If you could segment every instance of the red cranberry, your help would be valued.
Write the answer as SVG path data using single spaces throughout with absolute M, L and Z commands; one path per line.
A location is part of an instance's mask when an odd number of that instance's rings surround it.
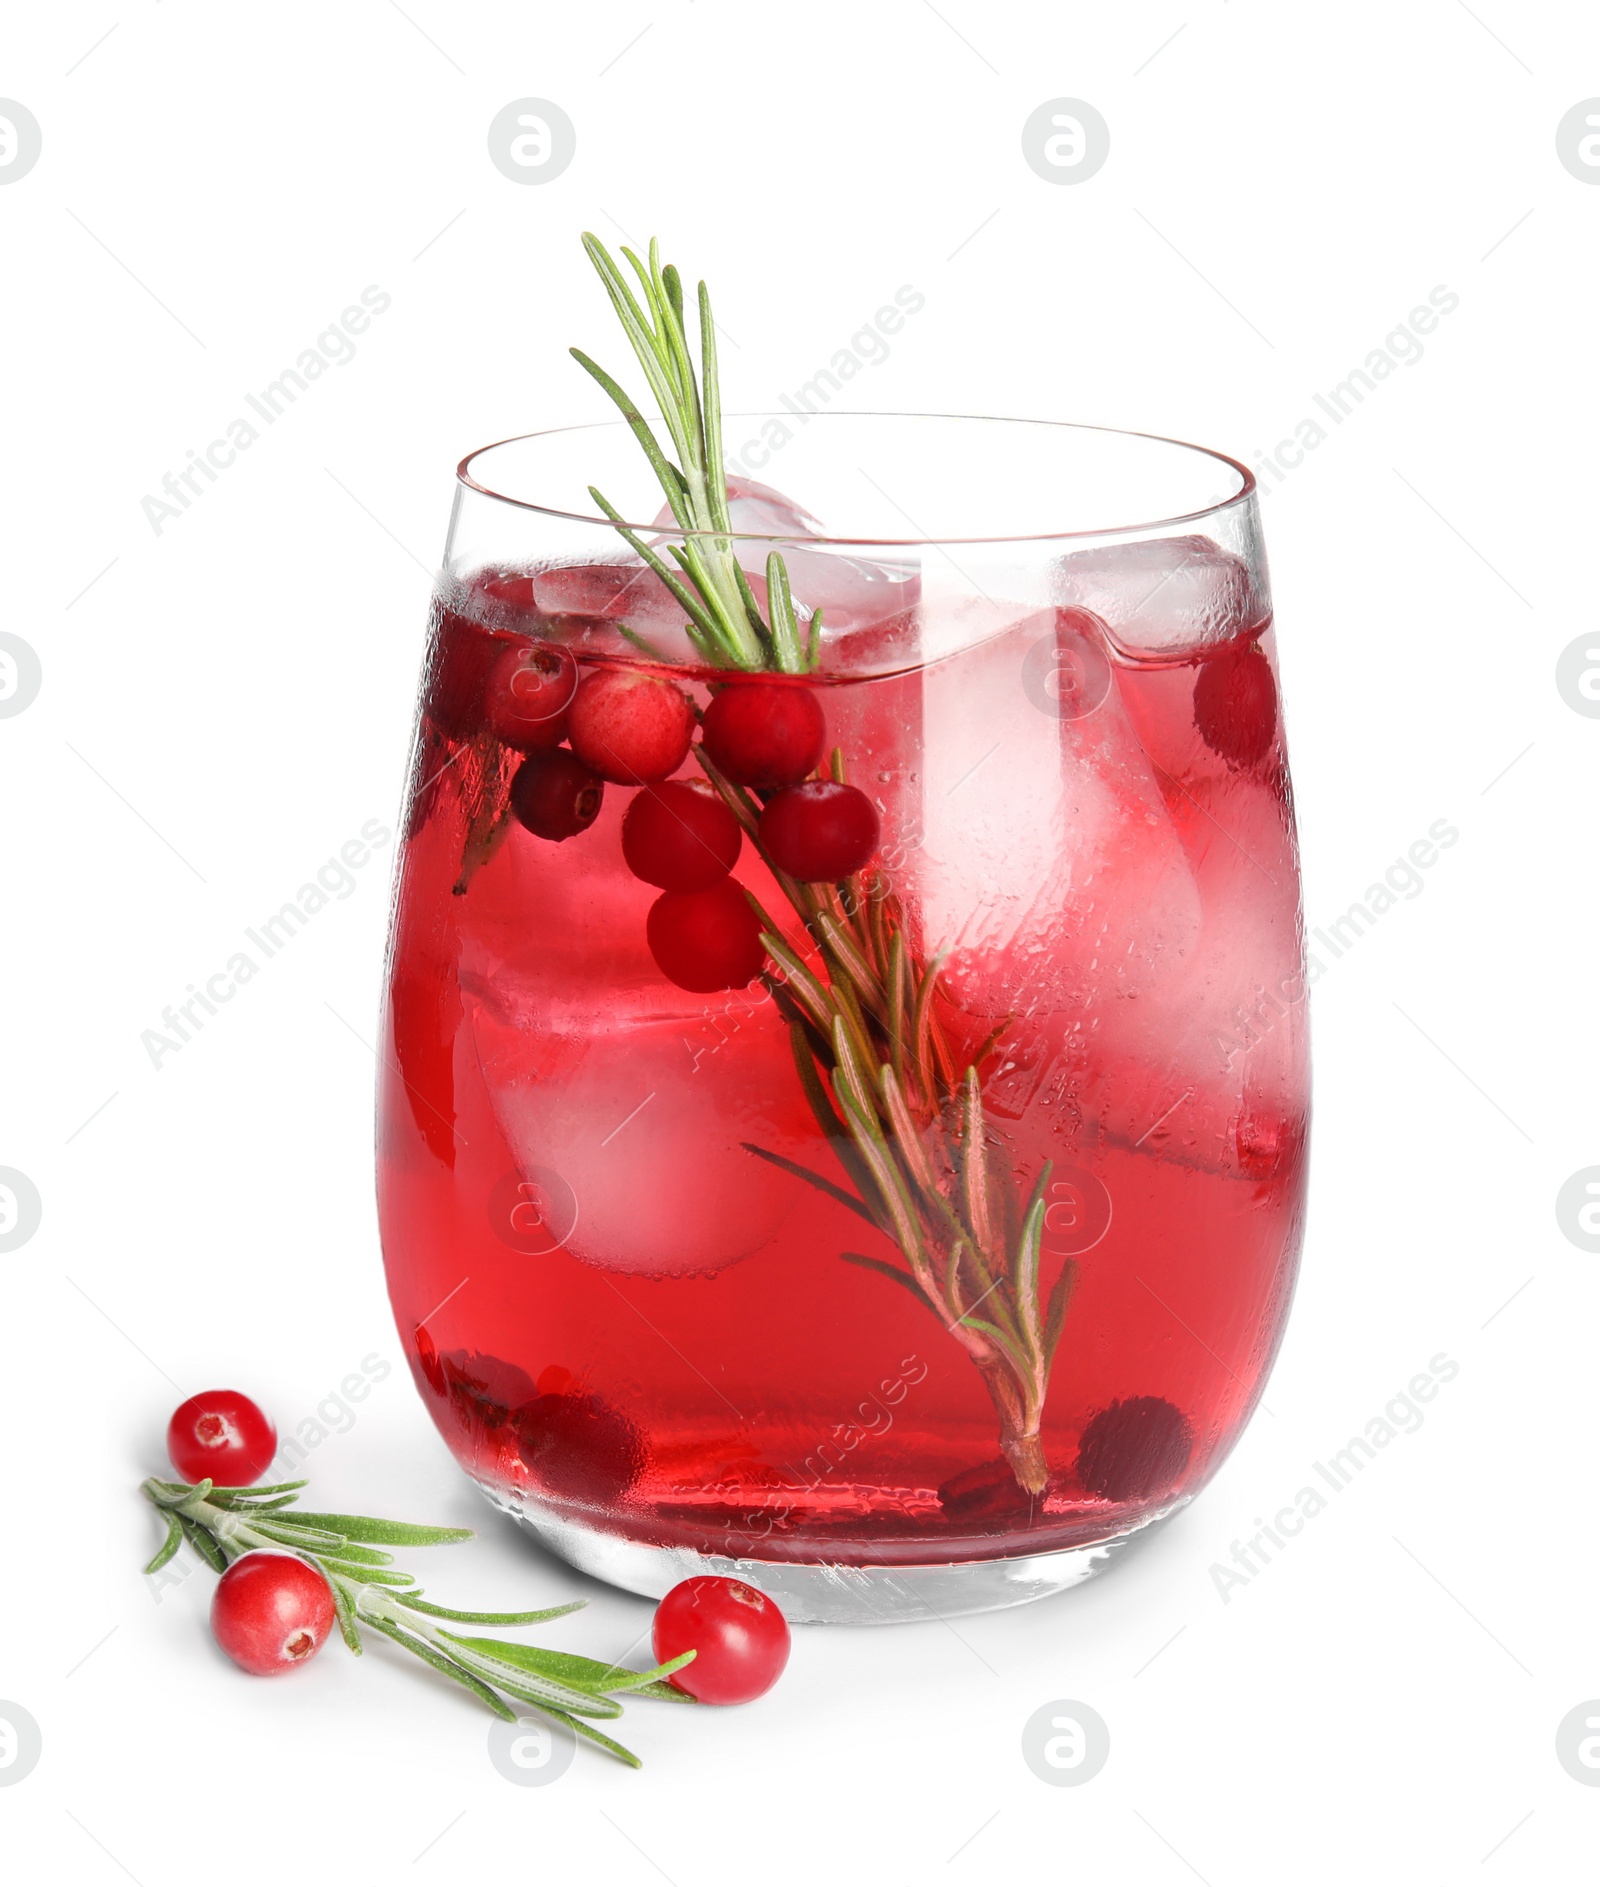
M 729 1705 L 750 1701 L 771 1689 L 787 1665 L 791 1634 L 777 1603 L 746 1583 L 722 1576 L 699 1576 L 682 1581 L 659 1604 L 651 1630 L 657 1662 L 666 1662 L 692 1649 L 695 1658 L 667 1681 L 704 1704 Z
M 278 1447 L 274 1424 L 252 1400 L 232 1390 L 213 1390 L 191 1397 L 177 1409 L 170 1420 L 167 1437 L 168 1452 L 175 1468 L 191 1484 L 208 1478 L 220 1486 L 244 1486 L 256 1481 L 270 1464 Z
M 1114 1401 L 1091 1417 L 1081 1434 L 1077 1460 L 1078 1480 L 1087 1491 L 1113 1501 L 1142 1500 L 1169 1494 L 1188 1465 L 1193 1441 L 1190 1425 L 1180 1410 L 1163 1397 L 1144 1396 Z
M 1039 1502 L 1020 1486 L 1009 1463 L 1002 1459 L 981 1464 L 953 1475 L 938 1487 L 937 1496 L 945 1518 L 979 1529 L 992 1526 L 997 1530 L 1004 1523 L 1029 1520 Z
M 695 721 L 690 701 L 680 688 L 664 678 L 618 668 L 591 673 L 581 682 L 569 709 L 569 730 L 572 746 L 584 763 L 604 779 L 620 783 L 646 783 L 665 779 L 684 762 Z
M 703 993 L 746 986 L 759 973 L 765 958 L 758 919 L 738 882 L 726 877 L 705 891 L 665 893 L 651 908 L 647 921 L 647 939 L 654 961 L 669 980 L 686 990 Z
M 1272 747 L 1277 721 L 1277 690 L 1269 660 L 1254 641 L 1247 647 L 1220 654 L 1202 664 L 1194 688 L 1194 719 L 1205 744 L 1231 764 L 1240 767 L 1254 766 Z
M 529 831 L 544 839 L 559 842 L 580 833 L 593 824 L 601 808 L 604 790 L 602 782 L 569 750 L 559 747 L 531 753 L 523 762 L 512 783 L 510 798 L 514 814 Z
M 446 1395 L 463 1426 L 470 1432 L 499 1430 L 510 1418 L 510 1410 L 536 1393 L 533 1384 L 524 1371 L 490 1354 L 456 1350 L 437 1355 L 434 1364 L 439 1389 Z
M 629 868 L 640 879 L 670 892 L 704 891 L 728 875 L 736 863 L 742 846 L 742 834 L 737 820 L 714 790 L 702 782 L 667 782 L 638 792 L 629 807 L 622 824 L 622 849 Z
M 425 682 L 425 700 L 428 714 L 438 728 L 455 740 L 471 739 L 481 729 L 483 696 L 487 677 L 501 646 L 482 626 L 448 608 L 437 608 Z
M 288 1553 L 260 1551 L 243 1555 L 223 1573 L 213 1597 L 210 1622 L 218 1645 L 240 1666 L 254 1675 L 273 1676 L 309 1659 L 327 1639 L 335 1618 L 333 1597 L 325 1576 L 306 1562 Z
M 780 790 L 764 809 L 759 822 L 760 839 L 779 869 L 802 881 L 842 880 L 859 870 L 878 848 L 879 817 L 869 798 L 856 787 L 828 780 L 806 782 Z
M 646 1461 L 643 1442 L 632 1420 L 596 1396 L 561 1391 L 541 1393 L 513 1411 L 509 1419 L 518 1451 L 542 1490 L 556 1497 L 604 1507 L 618 1502 L 642 1472 Z
M 568 709 L 578 684 L 576 664 L 569 650 L 546 643 L 519 643 L 504 649 L 490 669 L 484 689 L 485 714 L 489 727 L 506 744 L 524 751 L 557 746 L 565 737 Z
M 812 771 L 821 755 L 825 736 L 824 715 L 814 692 L 802 685 L 767 682 L 740 682 L 727 685 L 714 696 L 705 713 L 702 726 L 703 746 L 719 770 L 731 780 L 755 789 L 772 790 L 798 782 Z

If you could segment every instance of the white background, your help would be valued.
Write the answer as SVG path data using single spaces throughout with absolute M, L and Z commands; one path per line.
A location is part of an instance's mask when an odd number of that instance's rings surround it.
M 1557 694 L 1556 656 L 1594 623 L 1594 320 L 1600 195 L 1557 162 L 1556 123 L 1600 87 L 1600 17 L 1580 5 L 1179 0 L 1119 7 L 661 0 L 588 8 L 423 0 L 232 6 L 109 0 L 9 11 L 0 86 L 41 121 L 43 158 L 0 196 L 5 347 L 3 627 L 39 651 L 43 692 L 0 730 L 7 882 L 0 1159 L 40 1188 L 43 1228 L 0 1261 L 1 1693 L 40 1721 L 44 1759 L 0 1804 L 7 1878 L 418 1881 L 550 1874 L 625 1882 L 1070 1879 L 1455 1883 L 1589 1878 L 1600 1799 L 1557 1764 L 1556 1724 L 1600 1688 L 1594 1594 L 1593 1335 L 1599 1261 L 1561 1235 L 1558 1186 L 1600 1156 L 1595 1104 L 1593 785 L 1599 728 Z M 406 1378 L 382 1287 L 371 1186 L 372 1055 L 390 851 L 159 1072 L 139 1037 L 363 825 L 396 817 L 428 589 L 462 452 L 501 435 L 603 415 L 565 346 L 619 343 L 576 238 L 650 235 L 718 291 L 728 404 L 762 406 L 809 377 L 903 283 L 928 301 L 857 388 L 860 405 L 1068 417 L 1177 434 L 1256 459 L 1442 284 L 1460 306 L 1265 502 L 1312 923 L 1326 925 L 1441 818 L 1461 840 L 1317 985 L 1313 1204 L 1302 1285 L 1264 1410 L 1204 1498 L 1113 1576 L 1051 1603 L 943 1626 L 803 1632 L 781 1688 L 738 1713 L 629 1709 L 639 1775 L 585 1751 L 556 1787 L 517 1791 L 487 1761 L 485 1715 L 385 1648 L 264 1685 L 225 1665 L 205 1633 L 210 1574 L 154 1596 L 137 1570 L 157 1538 L 136 1493 L 178 1394 L 222 1380 L 255 1390 L 289 1428 L 373 1351 L 395 1370 L 313 1461 L 321 1503 L 484 1527 L 434 1579 L 458 1603 L 594 1602 L 548 1641 L 619 1654 L 648 1629 L 648 1602 L 590 1587 L 496 1523 L 454 1469 Z M 158 536 L 140 506 L 372 283 L 393 297 L 358 347 Z M 1272 1565 L 1222 1599 L 1210 1570 L 1442 1351 L 1460 1375 Z M 1058 1698 L 1089 1702 L 1110 1725 L 1111 1760 L 1086 1787 L 1048 1788 L 1021 1761 L 1022 1723 Z M 487 160 L 489 119 L 528 94 L 556 100 L 577 125 L 576 161 L 537 188 L 509 182 Z M 1111 126 L 1110 161 L 1081 185 L 1046 183 L 1022 161 L 1023 120 L 1060 95 L 1090 100 Z

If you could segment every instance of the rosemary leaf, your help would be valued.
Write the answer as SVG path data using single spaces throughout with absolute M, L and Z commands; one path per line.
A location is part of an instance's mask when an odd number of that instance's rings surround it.
M 652 271 L 658 271 L 659 288 L 670 305 L 680 331 L 686 331 L 683 317 L 684 303 L 681 279 L 675 266 L 670 264 L 659 268 L 659 243 L 653 238 L 650 247 Z M 692 371 L 689 377 L 692 385 Z
M 194 1490 L 190 1484 L 178 1482 L 169 1482 L 148 1476 L 141 1484 L 141 1492 L 154 1504 L 160 1507 L 174 1506 L 190 1495 Z
M 1063 1328 L 1066 1312 L 1078 1273 L 1076 1259 L 1068 1258 L 1064 1262 L 1048 1301 L 1043 1329 L 1042 1354 L 1046 1372 L 1051 1368 Z
M 925 1087 L 931 1097 L 938 1091 L 939 1071 L 932 1043 L 933 1001 L 937 981 L 947 953 L 941 952 L 931 959 L 925 969 L 917 989 L 912 1024 L 914 1051 Z
M 177 1516 L 185 1538 L 201 1559 L 219 1574 L 226 1571 L 229 1561 L 227 1555 L 212 1535 L 201 1525 L 183 1513 Z
M 657 245 L 653 239 L 650 248 L 650 265 L 646 265 L 632 249 L 623 244 L 621 252 L 637 276 L 643 295 L 642 315 L 646 316 L 654 354 L 673 383 L 674 392 L 680 399 L 682 394 L 681 377 L 667 341 L 663 312 L 666 295 L 659 278 Z
M 540 1610 L 516 1613 L 479 1612 L 446 1608 L 425 1600 L 418 1591 L 397 1595 L 394 1602 L 413 1612 L 458 1622 L 504 1626 L 537 1623 L 567 1615 L 584 1608 L 588 1601 L 578 1600 Z
M 651 1683 L 634 1687 L 628 1692 L 633 1697 L 646 1698 L 683 1704 L 698 1705 L 699 1701 L 689 1693 L 666 1683 Z
M 764 655 L 770 658 L 775 651 L 771 632 L 762 617 L 747 575 L 735 558 L 733 562 L 733 572 L 738 592 L 751 628 L 761 645 Z
M 344 1642 L 354 1655 L 362 1655 L 364 1649 L 357 1623 L 355 1609 L 345 1582 L 337 1578 L 329 1578 L 328 1582 L 334 1605 L 336 1619 Z
M 276 1519 L 260 1519 L 252 1523 L 255 1531 L 278 1544 L 320 1552 L 332 1552 L 342 1557 L 346 1539 L 341 1534 Z
M 891 1263 L 868 1255 L 850 1251 L 842 1251 L 839 1255 L 841 1259 L 854 1265 L 872 1270 L 902 1285 L 911 1292 L 924 1307 L 938 1314 L 938 1308 L 912 1275 Z
M 422 1640 L 388 1620 L 365 1615 L 363 1620 L 475 1695 L 503 1720 L 515 1722 L 517 1714 L 475 1675 Z
M 341 1563 L 369 1568 L 393 1565 L 393 1556 L 377 1549 L 359 1545 L 336 1535 L 339 1540 L 338 1546 L 332 1548 L 311 1546 L 312 1551 L 332 1553 Z M 292 1545 L 307 1543 L 291 1541 Z
M 416 1546 L 459 1543 L 476 1537 L 472 1529 L 425 1526 L 370 1517 L 328 1513 L 296 1513 L 296 1524 L 327 1530 L 347 1540 L 379 1545 Z
M 368 1566 L 356 1561 L 345 1559 L 324 1549 L 295 1547 L 294 1550 L 315 1558 L 322 1569 L 331 1575 L 339 1575 L 358 1583 L 399 1590 L 417 1585 L 415 1576 L 406 1572 Z
M 861 1201 L 810 1168 L 749 1142 L 740 1142 L 744 1150 L 815 1187 L 875 1227 L 877 1222 Z
M 1021 1351 L 1014 1338 L 992 1321 L 969 1314 L 959 1320 L 961 1326 L 978 1332 L 986 1337 L 1000 1350 L 1011 1366 L 1018 1384 L 1028 1383 L 1032 1378 L 1032 1370 L 1028 1359 Z
M 612 377 L 580 349 L 572 348 L 571 354 L 613 399 L 628 426 L 645 451 L 678 524 L 686 531 L 694 528 L 685 493 L 683 475 L 664 456 L 648 423 L 629 397 Z
M 653 296 L 668 364 L 676 383 L 677 405 L 684 442 L 685 468 L 695 489 L 697 517 L 704 523 L 712 522 L 707 496 L 708 472 L 700 400 L 683 326 L 681 285 L 676 270 L 669 266 L 664 275 L 660 268 L 657 242 L 651 241 L 650 264 L 655 283 Z
M 696 750 L 696 757 L 704 773 L 739 822 L 746 835 L 753 838 L 757 829 L 761 808 L 750 794 L 749 790 L 730 781 L 720 771 L 702 746 Z
M 465 1668 L 496 1689 L 525 1702 L 609 1720 L 622 1716 L 622 1706 L 609 1698 L 559 1682 L 526 1669 L 497 1654 L 500 1649 L 520 1650 L 518 1646 L 503 1646 L 500 1640 L 462 1640 L 451 1634 L 442 1634 L 453 1647 L 452 1654 Z M 477 1645 L 495 1646 L 495 1651 L 476 1650 Z
M 822 1081 L 817 1060 L 819 1037 L 814 1040 L 808 1023 L 791 1020 L 790 1035 L 794 1061 L 805 1093 L 820 1126 L 866 1209 L 866 1217 L 880 1229 L 886 1229 L 886 1218 L 880 1192 L 865 1161 L 861 1157 L 849 1128 L 837 1113 Z
M 759 979 L 791 1032 L 798 1026 L 807 1044 L 820 1039 L 798 1004 L 788 992 L 783 982 L 765 969 Z
M 1042 1190 L 1051 1168 L 1050 1163 L 1045 1161 L 1034 1196 L 1028 1207 L 1018 1239 L 1012 1277 L 1012 1286 L 1017 1312 L 1017 1322 L 1031 1349 L 1036 1348 L 1033 1334 L 1039 1331 L 1038 1285 L 1045 1206 Z
M 661 410 L 676 449 L 683 455 L 688 444 L 680 426 L 672 372 L 662 340 L 635 300 L 627 281 L 598 240 L 587 234 L 582 238 L 649 384 L 652 396 Z M 636 258 L 631 258 L 636 269 L 640 267 Z
M 213 1487 L 210 1493 L 221 1496 L 257 1498 L 292 1494 L 310 1484 L 304 1478 L 276 1484 L 239 1487 Z
M 707 287 L 703 281 L 698 284 L 698 308 L 702 362 L 701 372 L 706 463 L 711 476 L 708 491 L 713 521 L 719 530 L 731 531 L 725 478 L 720 475 L 724 462 L 720 384 L 714 324 Z M 743 572 L 735 565 L 753 627 L 760 625 L 760 618 Z
M 668 1684 L 664 1680 L 693 1661 L 695 1653 L 690 1650 L 646 1672 L 618 1671 L 614 1669 L 611 1680 L 605 1685 L 608 1692 L 634 1696 L 643 1695 L 655 1696 L 664 1694 L 670 1700 L 692 1699 L 688 1694 Z
M 586 231 L 582 237 L 583 245 L 613 300 L 631 344 L 642 337 L 649 355 L 659 370 L 665 373 L 667 364 L 653 320 L 648 320 L 622 273 L 598 239 Z M 625 247 L 622 251 L 640 279 L 648 302 L 651 298 L 651 287 L 648 275 L 636 255 Z M 641 363 L 649 371 L 649 361 L 641 358 Z
M 890 1130 L 902 1163 L 910 1177 L 932 1205 L 943 1205 L 936 1176 L 922 1135 L 912 1119 L 893 1066 L 885 1063 L 880 1072 L 879 1085 Z
M 797 1069 L 819 1125 L 831 1140 L 848 1139 L 848 1132 L 822 1082 L 820 1070 L 831 1070 L 834 1064 L 831 1045 L 799 1011 L 797 1005 L 789 1018 L 791 1047 Z M 785 993 L 775 988 L 773 994 L 781 1009 L 787 999 Z
M 642 1672 L 573 1654 L 501 1640 L 470 1638 L 447 1632 L 441 1635 L 453 1643 L 563 1685 L 602 1695 L 613 1692 L 628 1692 L 659 1681 L 693 1661 L 694 1652 L 685 1653 L 669 1662 Z
M 665 652 L 657 648 L 644 636 L 625 623 L 617 621 L 614 625 L 618 633 L 648 658 L 664 666 L 669 666 L 672 658 Z
M 906 951 L 903 933 L 896 929 L 888 946 L 887 974 L 884 983 L 886 1002 L 886 1015 L 892 1067 L 897 1079 L 904 1084 L 907 1068 L 907 1002 L 909 990 Z M 881 911 L 881 904 L 875 900 L 870 908 L 875 912 Z
M 922 1236 L 915 1211 L 895 1161 L 891 1158 L 874 1119 L 870 1119 L 858 1105 L 853 1095 L 846 1091 L 841 1096 L 849 1123 L 855 1131 L 858 1146 L 882 1197 L 896 1240 L 914 1271 L 920 1275 L 924 1256 Z
M 870 1073 L 882 1064 L 871 1044 L 871 1034 L 866 1016 L 850 981 L 846 979 L 831 983 L 835 1014 L 835 1047 L 837 1052 L 837 1032 L 842 1027 L 855 1059 L 855 1066 L 863 1095 L 875 1095 Z
M 783 970 L 786 988 L 820 1030 L 831 1034 L 834 1013 L 825 988 L 777 931 L 769 929 L 763 932 L 761 940 L 767 953 Z
M 960 1170 L 965 1216 L 978 1249 L 986 1256 L 994 1250 L 994 1233 L 988 1191 L 988 1160 L 980 1085 L 975 1068 L 969 1067 L 962 1096 L 960 1151 Z
M 546 1707 L 545 1714 L 563 1723 L 577 1735 L 603 1748 L 631 1767 L 637 1769 L 643 1767 L 640 1759 L 622 1745 L 578 1718 L 556 1709 Z
M 820 909 L 815 920 L 826 954 L 836 959 L 838 968 L 853 987 L 860 1005 L 882 1019 L 888 1017 L 886 993 L 880 979 L 844 925 L 829 911 Z M 836 974 L 832 979 L 836 988 L 840 977 Z
M 766 568 L 772 636 L 779 668 L 785 672 L 798 673 L 803 665 L 796 624 L 795 613 L 784 560 L 778 552 L 774 551 L 768 555 Z
M 162 1515 L 167 1527 L 166 1537 L 161 1547 L 143 1570 L 147 1574 L 152 1574 L 168 1563 L 181 1546 L 185 1537 L 180 1517 L 168 1509 Z
M 842 1002 L 833 1020 L 832 1039 L 835 1056 L 833 1083 L 836 1094 L 858 1136 L 863 1132 L 879 1147 L 884 1142 L 878 1122 L 875 1096 L 869 1071 L 874 1063 L 859 1021 Z
M 905 980 L 906 984 L 905 1001 L 908 1012 L 912 980 L 909 949 L 905 946 L 898 908 L 891 922 L 890 910 L 895 901 L 882 889 L 880 881 L 870 892 L 856 921 L 857 934 L 861 936 L 863 945 L 887 991 L 893 970 L 892 960 L 896 939 L 900 941 L 906 959 Z

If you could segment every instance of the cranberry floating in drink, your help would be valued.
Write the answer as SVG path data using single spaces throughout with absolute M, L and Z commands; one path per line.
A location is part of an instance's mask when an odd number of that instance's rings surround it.
M 546 643 L 529 643 L 508 647 L 499 653 L 485 680 L 485 719 L 490 730 L 507 745 L 525 752 L 558 745 L 566 735 L 568 711 L 578 684 L 577 666 L 569 650 Z
M 656 1597 L 686 1578 L 743 1573 L 796 1622 L 979 1611 L 1066 1588 L 1197 1495 L 1253 1411 L 1287 1317 L 1302 1224 L 1308 1081 L 1296 854 L 1267 578 L 1252 480 L 1234 461 L 1171 441 L 1054 424 L 820 413 L 721 419 L 728 443 L 781 440 L 787 499 L 717 461 L 719 406 L 692 336 L 699 387 L 658 429 L 666 487 L 626 421 L 508 440 L 466 460 L 433 622 L 394 915 L 380 1101 L 380 1210 L 391 1297 L 418 1383 L 448 1444 L 486 1494 L 581 1569 Z M 596 243 L 595 264 L 677 350 L 680 285 L 646 258 L 630 287 Z M 533 731 L 520 703 L 552 706 L 552 727 Z
M 669 892 L 705 891 L 726 877 L 739 858 L 743 842 L 739 822 L 718 795 L 704 783 L 670 782 L 638 792 L 624 817 L 621 836 L 624 858 L 636 876 Z
M 825 721 L 821 705 L 812 689 L 783 683 L 740 681 L 721 688 L 711 698 L 703 717 L 702 740 L 706 753 L 729 780 L 747 787 L 774 789 L 802 782 L 817 764 L 825 737 Z

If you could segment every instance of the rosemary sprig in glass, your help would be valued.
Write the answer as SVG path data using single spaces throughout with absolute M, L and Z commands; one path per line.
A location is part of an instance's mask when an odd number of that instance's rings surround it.
M 767 864 L 802 923 L 811 949 L 799 952 L 758 904 L 771 967 L 762 979 L 788 1024 L 797 1072 L 815 1117 L 849 1182 L 848 1187 L 752 1143 L 747 1149 L 845 1205 L 899 1248 L 904 1266 L 862 1253 L 840 1255 L 899 1283 L 940 1320 L 977 1366 L 998 1411 L 1002 1450 L 1021 1488 L 1040 1497 L 1049 1480 L 1039 1424 L 1076 1271 L 1069 1258 L 1041 1300 L 1041 1251 L 1049 1162 L 1021 1205 L 984 1116 L 980 1071 L 1004 1026 L 959 1067 L 939 1017 L 939 956 L 925 961 L 907 940 L 902 909 L 881 873 L 859 874 L 836 886 L 801 884 L 779 871 L 759 841 L 760 800 L 722 776 L 699 747 L 699 762 Z M 812 614 L 804 648 L 783 557 L 774 550 L 767 559 L 768 618 L 763 616 L 735 553 L 727 497 L 714 326 L 706 285 L 697 288 L 701 373 L 698 383 L 685 330 L 681 281 L 652 240 L 646 261 L 624 248 L 643 295 L 643 306 L 603 244 L 587 233 L 583 239 L 657 402 L 674 459 L 617 381 L 577 348 L 571 352 L 617 404 L 654 470 L 685 541 L 668 545 L 675 571 L 593 486 L 594 502 L 684 608 L 695 649 L 713 666 L 801 673 L 815 668 L 820 651 L 820 612 Z M 843 755 L 834 750 L 831 776 L 845 779 Z
M 362 1516 L 306 1512 L 294 1506 L 304 1481 L 238 1488 L 216 1487 L 209 1479 L 193 1485 L 149 1478 L 140 1489 L 166 1521 L 166 1539 L 144 1572 L 155 1573 L 186 1543 L 218 1574 L 251 1550 L 290 1552 L 322 1572 L 330 1587 L 341 1634 L 352 1653 L 362 1653 L 361 1626 L 370 1626 L 469 1691 L 500 1718 L 515 1722 L 518 1713 L 507 1699 L 542 1712 L 636 1769 L 640 1760 L 589 1721 L 614 1719 L 623 1713 L 615 1694 L 633 1694 L 683 1703 L 693 1700 L 663 1681 L 693 1658 L 693 1651 L 643 1673 L 504 1639 L 459 1635 L 435 1621 L 503 1627 L 544 1622 L 581 1609 L 585 1600 L 518 1614 L 453 1610 L 428 1601 L 412 1575 L 396 1569 L 384 1546 L 422 1546 L 457 1543 L 474 1537 L 471 1530 L 422 1526 Z
M 701 375 L 697 382 L 684 327 L 682 286 L 675 267 L 660 265 L 658 244 L 652 239 L 647 265 L 628 248 L 622 250 L 638 278 L 646 303 L 642 309 L 622 271 L 596 236 L 585 234 L 582 241 L 607 291 L 663 415 L 676 463 L 665 454 L 647 420 L 615 380 L 579 348 L 569 350 L 618 406 L 655 472 L 685 542 L 667 546 L 678 572 L 633 530 L 597 488 L 589 487 L 591 497 L 620 534 L 661 580 L 688 616 L 688 634 L 697 651 L 714 665 L 797 673 L 813 668 L 820 650 L 821 614 L 813 614 L 803 648 L 782 555 L 774 551 L 767 560 L 769 618 L 764 617 L 733 548 L 722 444 L 722 418 L 714 326 L 706 284 L 698 286 Z

